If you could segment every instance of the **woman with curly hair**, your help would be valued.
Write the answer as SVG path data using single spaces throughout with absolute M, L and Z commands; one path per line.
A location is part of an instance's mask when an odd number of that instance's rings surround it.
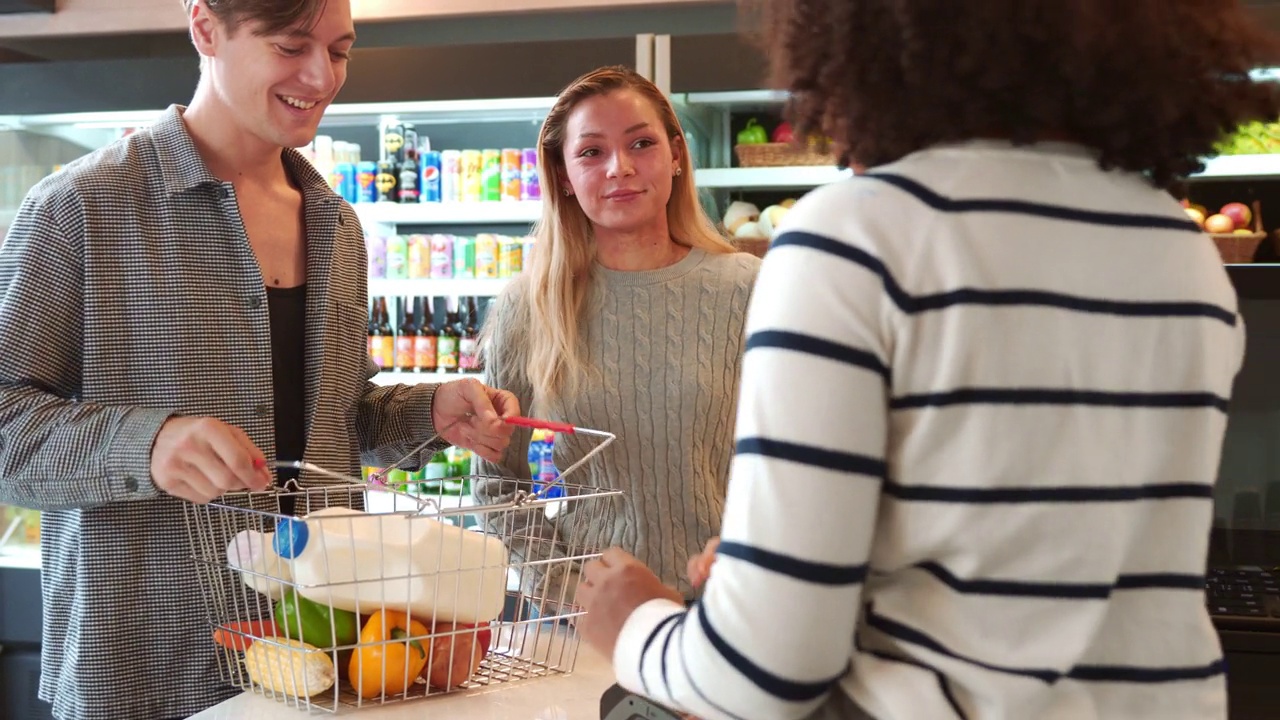
M 874 718 L 878 720 L 1225 719 L 1227 703 L 1220 644 L 1206 610 L 1203 587 L 1215 479 L 1233 380 L 1242 361 L 1244 334 L 1234 292 L 1214 246 L 1164 189 L 1197 169 L 1218 138 L 1245 120 L 1280 117 L 1280 90 L 1249 76 L 1276 46 L 1249 24 L 1237 0 L 986 0 L 769 0 L 764 6 L 776 78 L 791 94 L 789 113 L 799 132 L 829 134 L 843 163 L 866 165 L 865 174 L 814 191 L 794 206 L 763 264 L 749 316 L 734 462 L 720 542 L 701 599 L 688 609 L 640 563 L 617 549 L 585 567 L 578 598 L 590 611 L 580 628 L 589 642 L 612 656 L 620 685 L 679 710 L 707 718 Z

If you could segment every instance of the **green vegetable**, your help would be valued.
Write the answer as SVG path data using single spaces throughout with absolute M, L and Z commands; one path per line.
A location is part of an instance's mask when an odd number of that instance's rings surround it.
M 291 590 L 276 604 L 274 613 L 276 624 L 285 637 L 301 641 L 318 648 L 325 649 L 356 644 L 359 633 L 359 620 L 355 613 L 332 608 L 312 601 L 298 595 L 296 591 Z
M 759 124 L 755 118 L 748 119 L 746 127 L 737 134 L 737 143 L 743 145 L 768 143 L 769 139 L 767 132 L 763 126 Z

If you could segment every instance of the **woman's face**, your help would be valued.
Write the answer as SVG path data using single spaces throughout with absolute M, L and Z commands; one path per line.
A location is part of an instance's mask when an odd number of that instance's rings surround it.
M 621 90 L 585 99 L 570 113 L 566 125 L 563 159 L 568 187 L 599 234 L 602 230 L 619 233 L 632 233 L 652 229 L 665 232 L 666 208 L 671 194 L 673 177 L 679 166 L 679 150 L 672 145 L 657 111 L 648 100 L 634 90 Z

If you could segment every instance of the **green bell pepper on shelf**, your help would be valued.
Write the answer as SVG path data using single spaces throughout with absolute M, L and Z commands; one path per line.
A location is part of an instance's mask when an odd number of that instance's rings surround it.
M 755 117 L 748 120 L 746 127 L 737 134 L 737 143 L 742 145 L 759 144 L 769 143 L 769 137 L 765 128 L 756 121 Z
M 299 640 L 321 649 L 326 649 L 357 644 L 359 633 L 359 620 L 356 614 L 317 603 L 301 596 L 295 591 L 290 591 L 276 604 L 274 615 L 277 627 L 287 638 Z

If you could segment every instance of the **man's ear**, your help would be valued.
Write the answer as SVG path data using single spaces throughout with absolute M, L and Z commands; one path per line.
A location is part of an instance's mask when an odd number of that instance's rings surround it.
M 193 44 L 199 54 L 203 57 L 213 57 L 216 53 L 221 23 L 205 5 L 203 0 L 197 0 L 192 3 L 189 15 L 189 27 Z

